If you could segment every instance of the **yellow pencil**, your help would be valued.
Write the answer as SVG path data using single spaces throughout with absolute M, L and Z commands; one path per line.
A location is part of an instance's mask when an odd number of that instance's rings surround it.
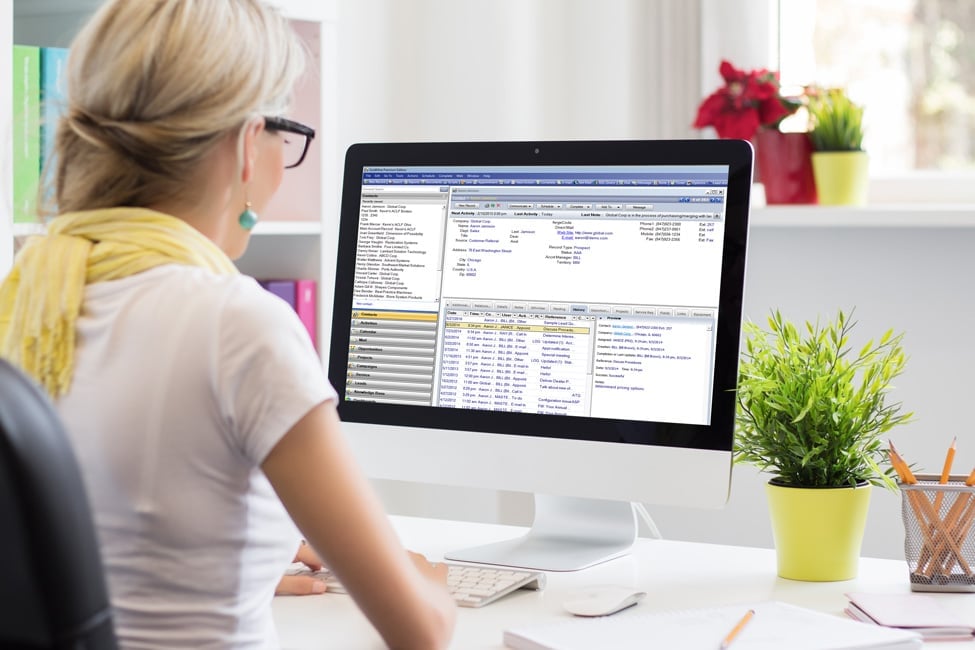
M 735 626 L 726 636 L 722 641 L 719 647 L 719 650 L 727 650 L 738 635 L 755 614 L 754 609 L 750 609 L 745 614 L 738 622 Z
M 951 533 L 960 543 L 965 539 L 972 524 L 972 519 L 975 514 L 975 509 L 969 508 L 972 498 L 972 493 L 967 493 L 958 497 L 949 512 L 948 526 Z M 947 555 L 943 569 L 944 576 L 950 574 L 955 559 L 944 551 L 942 555 Z M 970 487 L 975 486 L 975 467 L 964 481 L 965 486 Z
M 947 484 L 956 451 L 957 436 L 955 437 L 947 451 L 945 460 L 939 482 L 941 484 Z M 934 506 L 934 510 L 940 513 L 940 508 L 944 494 L 942 491 L 938 491 L 935 498 Z
M 917 480 L 907 464 L 899 454 L 896 449 L 892 441 L 889 441 L 889 452 L 891 463 L 903 483 L 912 484 L 916 484 Z
M 920 558 L 915 569 L 916 573 L 922 573 L 929 560 L 935 559 L 936 548 L 942 544 L 936 544 L 932 536 L 937 533 L 944 536 L 939 542 L 947 545 L 967 575 L 972 575 L 971 569 L 962 555 L 957 543 L 949 534 L 945 526 L 925 494 L 916 492 L 908 492 L 907 497 L 915 513 L 924 541 Z M 916 484 L 917 480 L 907 464 L 898 453 L 893 443 L 889 441 L 891 462 L 903 483 L 910 484 Z

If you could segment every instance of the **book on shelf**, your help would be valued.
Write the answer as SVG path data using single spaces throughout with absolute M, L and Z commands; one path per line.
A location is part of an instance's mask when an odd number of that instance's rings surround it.
M 293 308 L 307 331 L 315 348 L 318 349 L 317 338 L 317 283 L 310 279 L 266 279 L 259 280 L 259 284 L 267 290 L 281 298 Z
M 37 195 L 40 178 L 40 47 L 27 45 L 13 45 L 13 84 L 13 121 L 13 223 L 33 222 L 37 220 Z
M 52 165 L 54 141 L 58 121 L 63 113 L 66 99 L 66 66 L 68 49 L 57 47 L 40 47 L 40 109 L 41 113 L 40 130 L 40 168 L 42 175 Z
M 975 641 L 975 626 L 965 622 L 945 607 L 932 595 L 913 593 L 879 593 L 851 592 L 846 595 L 850 601 L 846 611 L 847 615 L 856 620 L 881 626 L 916 631 L 927 641 Z
M 317 331 L 317 284 L 314 280 L 308 279 L 300 279 L 295 281 L 295 309 L 300 319 L 309 333 L 313 344 L 318 350 Z
M 259 283 L 267 290 L 280 298 L 290 305 L 294 310 L 296 306 L 295 298 L 296 294 L 295 289 L 295 281 L 291 280 L 264 280 Z
M 607 617 L 566 619 L 560 622 L 532 624 L 504 631 L 504 645 L 517 650 L 587 650 L 593 648 L 611 648 L 618 650 L 657 648 L 680 648 L 684 650 L 717 650 L 733 629 L 740 628 L 730 646 L 731 650 L 906 650 L 923 647 L 921 636 L 911 631 L 866 625 L 845 618 L 779 602 L 756 603 L 670 611 L 656 611 L 644 614 L 632 609 Z M 749 609 L 755 610 L 747 624 L 739 628 L 738 624 Z

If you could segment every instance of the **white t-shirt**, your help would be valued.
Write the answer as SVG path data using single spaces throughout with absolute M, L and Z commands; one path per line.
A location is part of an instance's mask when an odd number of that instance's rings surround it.
M 282 436 L 316 405 L 335 397 L 305 329 L 289 305 L 244 276 L 218 275 L 198 267 L 167 265 L 125 279 L 88 285 L 78 323 L 75 368 L 71 388 L 57 405 L 75 448 L 90 499 L 104 559 L 117 632 L 124 647 L 273 648 L 278 645 L 270 610 L 273 589 L 296 552 L 300 536 L 259 466 Z

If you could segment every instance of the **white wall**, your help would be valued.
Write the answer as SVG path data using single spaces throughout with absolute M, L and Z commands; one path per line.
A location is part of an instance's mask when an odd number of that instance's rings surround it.
M 680 0 L 438 0 L 342 0 L 339 5 L 339 145 L 342 152 L 353 142 L 460 140 L 622 139 L 697 137 L 690 125 L 701 96 L 699 3 Z M 531 502 L 524 496 L 482 490 L 444 489 L 399 483 L 384 483 L 380 486 L 388 508 L 396 512 L 485 520 L 530 521 Z
M 891 328 L 904 333 L 904 345 L 909 358 L 905 373 L 894 382 L 893 399 L 916 413 L 916 421 L 891 431 L 890 437 L 907 459 L 928 472 L 939 473 L 953 435 L 959 436 L 955 472 L 967 474 L 975 464 L 975 440 L 969 415 L 975 380 L 970 369 L 975 366 L 972 326 L 975 321 L 975 305 L 971 299 L 970 278 L 975 277 L 975 218 L 970 227 L 926 227 L 921 217 L 918 226 L 903 227 L 787 226 L 753 226 L 749 246 L 745 310 L 747 318 L 762 322 L 772 306 L 794 319 L 811 319 L 856 307 L 855 341 L 861 344 Z M 666 537 L 772 546 L 763 489 L 765 479 L 748 467 L 735 468 L 732 496 L 727 509 L 712 513 L 651 509 Z M 874 489 L 863 552 L 873 556 L 903 558 L 903 538 L 899 495 Z M 878 220 L 885 218 L 882 209 L 878 209 Z
M 459 0 L 342 0 L 339 8 L 339 143 L 342 148 L 355 141 L 694 137 L 689 125 L 702 95 L 717 86 L 717 63 L 723 55 L 746 67 L 767 65 L 771 54 L 765 35 L 772 17 L 754 34 L 721 28 L 734 21 L 757 25 L 768 14 L 769 0 L 683 2 L 679 0 L 497 0 L 490 2 Z M 975 316 L 968 285 L 975 272 L 975 228 L 806 226 L 781 227 L 766 220 L 752 229 L 745 312 L 748 317 L 762 321 L 770 308 L 779 308 L 792 319 L 812 319 L 855 307 L 863 336 L 878 335 L 889 328 L 904 332 L 910 360 L 906 374 L 897 382 L 896 395 L 919 419 L 890 435 L 910 460 L 937 472 L 952 436 L 959 435 L 958 470 L 966 472 L 975 464 L 975 435 L 970 434 L 966 408 L 971 391 L 975 351 L 966 329 Z M 772 546 L 763 486 L 767 478 L 746 467 L 737 467 L 729 506 L 719 512 L 650 508 L 665 536 L 672 538 Z M 528 495 L 386 482 L 379 487 L 392 512 L 520 523 L 530 521 L 531 503 Z M 874 556 L 904 557 L 899 496 L 875 489 L 863 552 Z
M 741 66 L 765 66 L 763 35 L 722 28 L 734 20 L 757 26 L 770 0 L 472 0 L 339 0 L 337 143 L 342 151 L 351 142 L 401 140 L 645 138 L 694 136 L 689 126 L 701 96 L 716 86 L 717 60 L 728 55 Z M 774 306 L 793 319 L 813 318 L 856 306 L 862 334 L 877 334 L 890 327 L 905 332 L 905 345 L 911 357 L 906 374 L 898 380 L 896 395 L 919 419 L 891 436 L 907 457 L 929 470 L 938 471 L 951 436 L 959 435 L 956 469 L 966 473 L 975 463 L 975 440 L 968 419 L 975 351 L 970 332 L 975 316 L 969 281 L 975 276 L 975 225 L 949 228 L 912 225 L 907 227 L 783 226 L 788 214 L 752 227 L 745 314 L 758 321 Z M 762 477 L 742 466 L 736 467 L 730 504 L 720 512 L 651 508 L 665 537 L 771 546 Z M 530 517 L 530 498 L 521 494 L 387 483 L 380 486 L 388 507 L 395 512 L 523 523 Z M 875 491 L 864 549 L 868 555 L 903 557 L 898 495 Z M 9 79 L 9 54 L 0 53 L 0 80 Z M 973 187 L 962 188 L 971 201 Z
M 915 411 L 916 421 L 891 431 L 889 437 L 917 470 L 939 473 L 951 438 L 959 436 L 954 472 L 966 474 L 975 466 L 975 440 L 969 414 L 975 382 L 971 368 L 975 367 L 975 301 L 971 301 L 970 278 L 975 277 L 975 218 L 965 227 L 924 226 L 922 214 L 911 226 L 848 227 L 843 225 L 771 226 L 764 210 L 756 210 L 758 224 L 751 227 L 746 285 L 745 316 L 762 323 L 771 308 L 779 308 L 787 317 L 799 321 L 833 316 L 838 308 L 855 310 L 854 348 L 890 328 L 903 333 L 909 360 L 905 373 L 897 379 L 890 400 L 903 402 L 905 411 Z M 665 538 L 772 547 L 764 489 L 768 477 L 745 465 L 734 469 L 731 498 L 721 511 L 648 507 Z M 526 494 L 502 493 L 496 502 L 480 491 L 460 491 L 399 484 L 383 487 L 389 508 L 403 513 L 524 523 L 530 522 L 531 500 Z M 863 549 L 864 554 L 878 557 L 903 558 L 903 538 L 899 495 L 874 488 Z M 790 216 L 777 213 L 771 221 L 786 225 Z M 889 215 L 877 207 L 877 221 L 882 222 Z

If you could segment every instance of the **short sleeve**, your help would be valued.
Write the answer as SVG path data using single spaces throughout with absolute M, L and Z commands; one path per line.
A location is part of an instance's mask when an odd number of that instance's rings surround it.
M 306 330 L 292 307 L 248 278 L 239 278 L 221 312 L 218 327 L 218 365 L 214 377 L 216 393 L 231 442 L 255 465 L 260 465 L 280 439 L 315 406 L 336 397 L 334 389 L 328 384 L 321 361 Z

